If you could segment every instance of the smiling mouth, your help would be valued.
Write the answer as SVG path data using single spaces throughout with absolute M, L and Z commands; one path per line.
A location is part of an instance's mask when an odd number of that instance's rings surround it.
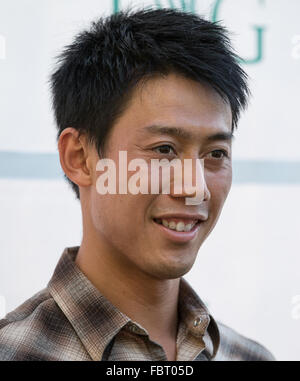
M 159 225 L 163 225 L 166 228 L 172 231 L 184 233 L 191 232 L 197 229 L 197 228 L 200 224 L 203 221 L 197 220 L 189 220 L 187 221 L 179 219 L 169 218 L 171 219 L 167 219 L 153 218 L 154 222 Z

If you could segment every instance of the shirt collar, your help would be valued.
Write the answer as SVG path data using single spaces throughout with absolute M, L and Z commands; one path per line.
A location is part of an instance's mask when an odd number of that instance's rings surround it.
M 180 320 L 182 320 L 191 334 L 197 337 L 203 337 L 206 347 L 205 349 L 211 359 L 215 357 L 219 347 L 220 339 L 219 331 L 216 322 L 208 310 L 204 302 L 200 298 L 187 281 L 185 278 L 181 278 L 179 293 L 179 306 Z
M 75 259 L 79 248 L 79 246 L 66 248 L 62 254 L 51 279 L 48 284 L 48 288 L 50 293 L 62 311 L 73 327 L 90 356 L 95 361 L 101 361 L 105 349 L 117 333 L 132 320 L 118 309 L 108 300 L 104 297 L 80 270 L 75 263 Z M 217 326 L 214 320 L 207 310 L 206 306 L 184 278 L 181 278 L 180 284 L 178 309 L 180 316 L 180 320 L 183 321 L 188 331 L 195 336 L 204 336 L 206 348 L 212 358 L 215 356 L 219 345 L 219 334 Z

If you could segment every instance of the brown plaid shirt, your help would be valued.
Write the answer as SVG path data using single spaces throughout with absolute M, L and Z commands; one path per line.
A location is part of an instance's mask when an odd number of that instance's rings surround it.
M 65 248 L 52 277 L 46 288 L 42 290 L 26 301 L 0 321 L 0 360 L 33 360 L 50 361 L 87 360 L 102 361 L 106 360 L 115 361 L 143 360 L 148 361 L 158 361 L 167 360 L 164 350 L 158 343 L 151 341 L 146 330 L 138 323 L 133 321 L 114 306 L 97 290 L 79 269 L 74 262 L 79 247 Z M 177 361 L 238 360 L 275 360 L 271 353 L 258 343 L 242 336 L 224 325 L 214 320 L 201 300 L 185 279 L 181 278 L 180 285 L 178 310 L 179 314 L 179 323 L 177 337 Z

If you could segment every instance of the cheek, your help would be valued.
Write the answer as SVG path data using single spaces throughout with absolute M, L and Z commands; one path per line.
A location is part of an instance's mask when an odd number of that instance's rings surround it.
M 151 202 L 150 195 L 136 195 L 128 194 L 104 195 L 94 194 L 91 206 L 91 213 L 95 229 L 100 233 L 107 235 L 114 234 L 114 240 L 121 240 L 126 239 L 126 241 L 134 238 L 136 241 L 137 230 L 141 230 L 144 229 L 147 213 L 148 206 Z M 140 232 L 138 236 L 141 236 Z
M 212 207 L 212 212 L 219 214 L 228 195 L 231 188 L 232 182 L 232 172 L 231 167 L 218 172 L 219 173 L 208 176 L 207 185 L 211 195 L 210 203 L 211 209 Z
M 128 204 L 124 201 L 122 202 L 123 195 L 95 195 L 91 207 L 91 214 L 93 218 L 93 223 L 96 229 L 101 232 L 109 232 L 121 230 L 124 223 L 126 223 L 125 218 L 128 213 L 127 208 Z
M 222 210 L 224 204 L 230 190 L 232 180 L 231 171 L 226 171 L 226 175 L 224 172 L 218 176 L 215 175 L 207 176 L 207 185 L 210 192 L 210 199 L 208 203 L 209 207 L 209 218 L 205 235 L 203 239 L 204 241 L 206 238 L 214 228 L 217 223 Z

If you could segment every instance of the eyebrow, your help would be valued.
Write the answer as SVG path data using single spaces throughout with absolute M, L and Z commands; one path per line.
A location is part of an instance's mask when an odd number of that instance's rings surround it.
M 177 138 L 181 138 L 185 140 L 198 140 L 199 136 L 198 135 L 179 127 L 154 125 L 152 125 L 144 128 L 143 130 L 149 132 L 154 135 L 169 135 Z M 232 132 L 218 132 L 214 134 L 204 137 L 204 141 L 208 143 L 218 141 L 233 141 L 235 137 Z

